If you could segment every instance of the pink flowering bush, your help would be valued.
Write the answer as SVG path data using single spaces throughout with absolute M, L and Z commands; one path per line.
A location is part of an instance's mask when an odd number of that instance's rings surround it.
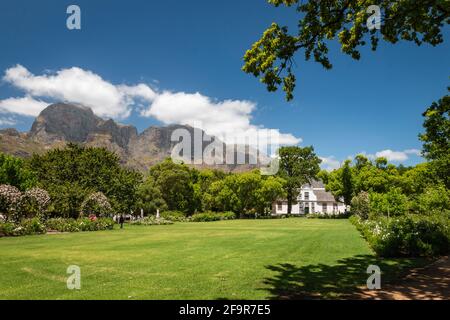
M 23 216 L 28 218 L 37 217 L 41 219 L 45 217 L 51 200 L 49 195 L 47 191 L 43 189 L 39 188 L 33 188 L 28 190 L 23 194 L 21 204 L 21 208 L 23 212 Z
M 109 202 L 107 197 L 101 192 L 93 193 L 84 200 L 81 206 L 81 216 L 92 215 L 101 216 L 99 217 L 106 216 L 112 214 L 112 208 Z
M 2 184 L 4 185 L 0 185 L 0 212 L 5 216 L 6 220 L 19 220 L 20 208 L 22 200 L 22 194 L 20 190 L 14 186 L 8 185 Z

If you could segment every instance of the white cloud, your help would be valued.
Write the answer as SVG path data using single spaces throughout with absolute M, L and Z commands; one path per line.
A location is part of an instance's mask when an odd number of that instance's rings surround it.
M 332 171 L 336 169 L 340 168 L 341 164 L 342 163 L 333 156 L 329 157 L 320 157 L 320 158 L 322 161 L 321 165 L 322 169 L 329 171 Z
M 193 94 L 181 92 L 175 93 L 164 91 L 156 96 L 148 108 L 142 111 L 143 116 L 153 117 L 161 121 L 166 124 L 187 124 L 192 126 L 201 128 L 211 135 L 217 136 L 229 143 L 236 139 L 243 137 L 254 137 L 261 133 L 265 128 L 251 124 L 251 113 L 256 108 L 256 104 L 250 101 L 242 100 L 234 100 L 214 101 L 210 98 L 198 93 Z M 286 134 L 280 133 L 278 129 L 269 129 L 269 135 L 273 136 L 279 134 L 279 143 L 289 145 L 298 144 L 302 140 L 290 134 Z
M 9 98 L 4 100 L 0 100 L 0 111 L 5 112 L 18 114 L 26 116 L 37 116 L 44 109 L 50 104 L 41 100 L 37 100 L 29 96 L 26 96 L 21 98 Z
M 34 75 L 21 65 L 16 66 L 6 70 L 3 80 L 24 91 L 31 97 L 47 97 L 53 100 L 77 103 L 90 107 L 98 115 L 102 117 L 123 118 L 128 117 L 135 99 L 149 100 L 154 98 L 154 92 L 150 87 L 144 84 L 139 84 L 135 86 L 118 85 L 114 85 L 106 81 L 96 74 L 90 71 L 75 67 L 60 70 L 55 73 L 46 74 L 38 76 Z M 17 100 L 14 106 L 18 108 L 17 110 L 9 108 L 10 112 L 20 113 L 18 114 L 35 116 L 39 113 L 36 108 L 36 102 L 28 105 L 25 100 Z M 2 105 L 9 101 L 3 100 Z
M 166 91 L 158 92 L 146 84 L 141 83 L 132 86 L 124 85 L 114 85 L 93 72 L 76 67 L 61 70 L 54 72 L 49 71 L 41 75 L 34 75 L 21 64 L 6 70 L 3 80 L 24 91 L 27 96 L 20 98 L 11 98 L 0 101 L 0 110 L 7 112 L 28 116 L 36 116 L 51 103 L 41 100 L 54 101 L 63 101 L 81 104 L 92 108 L 93 112 L 102 117 L 127 118 L 133 109 L 139 109 L 142 116 L 153 117 L 166 124 L 186 124 L 201 128 L 211 135 L 219 136 L 229 143 L 231 139 L 244 137 L 253 137 L 263 132 L 269 132 L 270 136 L 278 135 L 280 144 L 285 145 L 299 144 L 302 140 L 290 134 L 283 134 L 277 129 L 266 129 L 251 123 L 252 113 L 257 106 L 254 102 L 243 100 L 232 100 L 216 101 L 199 93 L 172 92 Z
M 366 156 L 367 158 L 371 160 L 375 160 L 376 158 L 383 157 L 387 159 L 388 161 L 393 162 L 404 162 L 410 159 L 411 156 L 416 156 L 420 157 L 421 155 L 421 151 L 417 149 L 407 149 L 403 151 L 395 151 L 390 149 L 386 149 L 375 153 L 376 154 L 369 154 L 364 151 L 357 154 L 360 154 Z M 348 159 L 353 160 L 355 156 L 354 157 L 353 155 L 348 157 Z

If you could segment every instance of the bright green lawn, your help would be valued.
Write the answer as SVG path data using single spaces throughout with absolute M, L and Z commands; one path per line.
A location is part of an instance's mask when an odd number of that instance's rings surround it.
M 0 239 L 0 299 L 262 299 L 324 297 L 328 298 L 337 297 L 342 293 L 350 292 L 357 286 L 365 284 L 367 276 L 365 272 L 368 265 L 375 262 L 371 251 L 355 229 L 347 220 L 311 220 L 294 218 L 274 220 L 243 220 L 202 223 L 179 223 L 167 226 L 126 226 L 124 230 L 84 233 L 33 236 Z M 82 290 L 67 290 L 66 285 L 66 270 L 69 265 L 81 266 Z M 406 260 L 377 261 L 385 274 L 383 278 L 396 276 L 401 267 L 419 262 Z

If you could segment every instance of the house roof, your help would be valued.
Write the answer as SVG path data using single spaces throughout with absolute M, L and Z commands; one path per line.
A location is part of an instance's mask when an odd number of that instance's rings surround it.
M 321 180 L 312 180 L 310 185 L 311 185 L 312 188 L 325 188 L 325 186 Z
M 317 202 L 336 202 L 336 200 L 333 195 L 329 192 L 324 191 L 320 190 L 314 190 L 314 194 L 315 194 L 317 198 Z

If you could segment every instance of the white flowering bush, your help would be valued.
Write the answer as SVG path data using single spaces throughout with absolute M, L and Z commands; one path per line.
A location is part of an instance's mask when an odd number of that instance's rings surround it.
M 37 217 L 41 218 L 41 219 L 45 217 L 51 200 L 49 195 L 47 191 L 43 189 L 35 187 L 25 192 L 22 197 L 21 205 L 21 209 L 23 212 L 23 216 L 28 218 Z
M 383 217 L 373 220 L 365 220 L 358 216 L 352 216 L 350 220 L 362 234 L 376 253 L 381 256 L 391 257 L 404 256 L 433 256 L 447 254 L 450 248 L 450 224 L 448 219 L 441 215 L 428 216 L 418 215 L 406 215 L 398 218 L 391 218 Z
M 8 220 L 15 220 L 13 221 L 19 220 L 20 210 L 23 195 L 19 189 L 13 186 L 4 184 L 0 186 L 0 210 L 3 216 Z
M 94 215 L 102 217 L 102 216 L 106 216 L 112 214 L 112 207 L 106 196 L 101 192 L 96 192 L 88 196 L 83 202 L 81 206 L 81 216 L 85 216 Z

